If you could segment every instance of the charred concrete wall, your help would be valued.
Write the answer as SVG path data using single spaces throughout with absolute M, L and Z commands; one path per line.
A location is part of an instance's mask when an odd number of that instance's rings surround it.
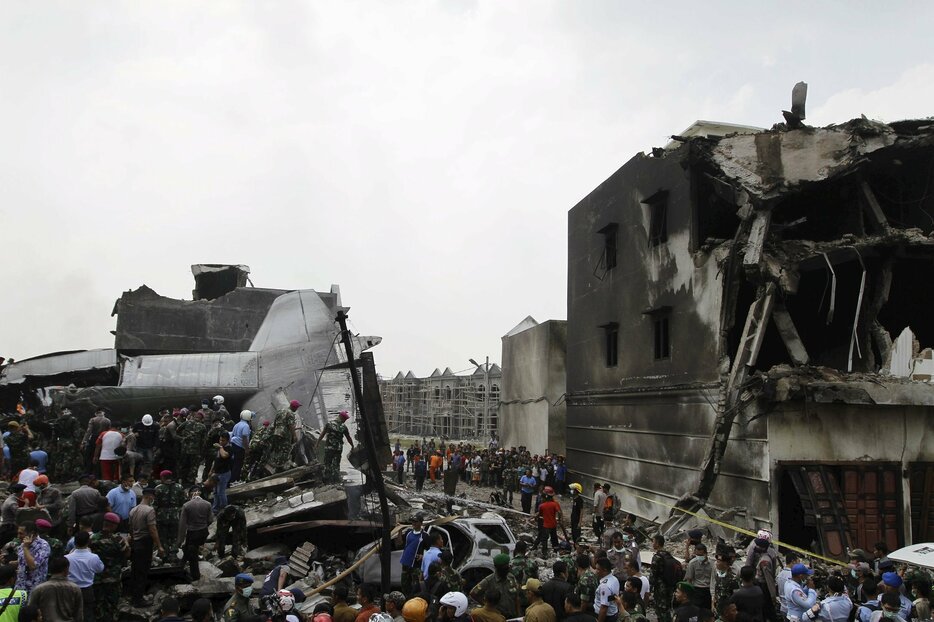
M 534 453 L 542 453 L 546 448 L 561 455 L 565 453 L 566 404 L 564 398 L 566 383 L 566 351 L 567 321 L 551 320 L 517 333 L 502 337 L 503 385 L 499 416 L 499 436 L 503 447 L 524 446 Z
M 250 288 L 239 288 L 213 300 L 184 301 L 161 296 L 145 285 L 135 290 L 125 292 L 116 303 L 113 313 L 117 315 L 115 347 L 122 352 L 137 353 L 168 353 L 242 351 L 248 350 L 273 301 L 285 292 L 281 290 Z
M 698 252 L 692 223 L 693 187 L 688 161 L 689 149 L 684 145 L 662 159 L 638 154 L 573 208 L 569 215 L 568 337 L 567 352 L 567 452 L 569 465 L 585 482 L 606 481 L 616 486 L 626 509 L 648 517 L 668 514 L 666 508 L 637 498 L 636 494 L 669 503 L 695 488 L 717 413 L 720 350 L 718 332 L 722 290 L 716 253 Z M 736 494 L 745 494 L 759 485 L 760 472 L 742 460 L 735 460 Z M 665 226 L 653 221 L 659 202 L 664 200 Z M 607 359 L 614 328 L 618 350 L 616 360 Z M 616 230 L 615 244 L 606 236 Z M 668 340 L 660 352 L 659 338 Z M 615 247 L 616 258 L 607 259 Z

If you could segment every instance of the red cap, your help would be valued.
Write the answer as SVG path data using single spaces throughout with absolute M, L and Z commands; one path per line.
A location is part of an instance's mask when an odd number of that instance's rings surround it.
M 116 524 L 120 524 L 121 520 L 120 516 L 112 512 L 108 512 L 103 517 L 105 521 Z
M 350 417 L 348 412 L 346 411 L 339 411 L 339 416 L 342 420 L 346 420 Z
M 297 400 L 291 400 L 290 402 L 290 406 L 292 409 L 296 409 L 302 406 L 302 404 Z

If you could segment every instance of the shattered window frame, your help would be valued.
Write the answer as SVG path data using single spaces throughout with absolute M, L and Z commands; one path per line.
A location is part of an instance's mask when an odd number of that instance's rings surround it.
M 598 231 L 604 238 L 603 261 L 605 271 L 609 271 L 618 265 L 618 223 L 613 222 L 607 225 Z
M 660 190 L 641 202 L 648 207 L 649 213 L 649 247 L 655 247 L 667 243 L 668 239 L 668 224 L 667 220 L 668 202 L 668 196 L 669 194 L 667 190 Z

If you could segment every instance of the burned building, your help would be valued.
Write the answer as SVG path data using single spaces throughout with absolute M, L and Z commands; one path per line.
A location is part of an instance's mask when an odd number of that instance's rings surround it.
M 567 383 L 567 460 L 586 481 L 609 481 L 619 492 L 625 509 L 647 518 L 668 516 L 673 506 L 725 516 L 740 527 L 772 527 L 784 542 L 843 556 L 846 546 L 869 548 L 879 540 L 895 545 L 934 538 L 934 384 L 929 383 L 934 331 L 930 269 L 934 266 L 934 121 L 908 121 L 886 124 L 861 119 L 823 128 L 777 126 L 771 130 L 721 127 L 706 133 L 701 123 L 666 148 L 635 156 L 569 211 Z

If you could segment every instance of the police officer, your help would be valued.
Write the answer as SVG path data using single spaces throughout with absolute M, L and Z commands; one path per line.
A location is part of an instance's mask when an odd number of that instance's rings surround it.
M 257 613 L 250 603 L 250 598 L 252 594 L 254 579 L 252 575 L 246 573 L 236 574 L 234 585 L 235 585 L 235 592 L 224 606 L 222 618 L 223 622 L 239 622 L 247 617 Z

